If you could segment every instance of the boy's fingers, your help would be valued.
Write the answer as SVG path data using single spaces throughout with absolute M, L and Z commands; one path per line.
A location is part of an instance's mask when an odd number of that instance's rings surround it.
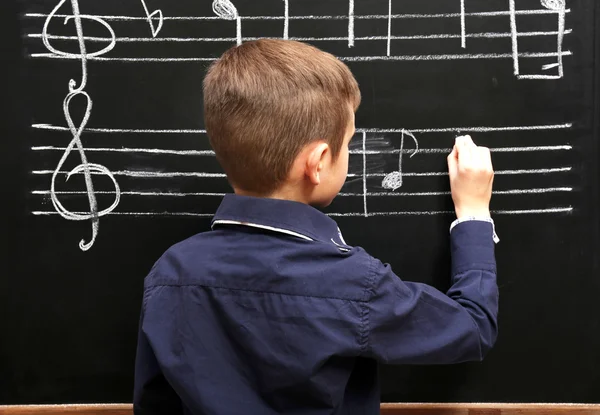
M 491 153 L 489 148 L 483 147 L 478 147 L 478 161 L 482 169 L 492 171 L 492 166 Z
M 473 146 L 475 145 L 470 135 L 466 135 L 461 137 L 465 146 Z
M 449 171 L 452 176 L 456 172 L 458 160 L 458 152 L 456 146 L 454 146 L 452 152 L 448 155 L 447 159 Z
M 462 136 L 457 138 L 457 146 L 456 144 L 458 164 L 460 168 L 464 168 L 468 167 L 472 164 L 473 160 L 473 156 L 472 151 L 473 150 L 472 141 L 469 136 Z

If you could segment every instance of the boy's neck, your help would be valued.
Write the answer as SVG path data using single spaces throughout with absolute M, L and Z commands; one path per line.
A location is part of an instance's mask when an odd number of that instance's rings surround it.
M 252 192 L 237 188 L 234 189 L 235 194 L 242 196 L 247 196 L 251 197 L 264 198 L 284 200 L 288 200 L 310 205 L 312 201 L 310 197 L 303 189 L 296 187 L 286 186 L 282 186 L 282 187 L 268 194 Z

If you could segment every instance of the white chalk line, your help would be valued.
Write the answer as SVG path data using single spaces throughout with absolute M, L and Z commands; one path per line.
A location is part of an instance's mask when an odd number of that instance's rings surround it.
M 390 56 L 391 52 L 391 37 L 392 17 L 392 0 L 388 0 L 389 5 L 388 18 L 388 23 L 387 27 L 388 31 L 387 36 L 387 56 Z
M 119 171 L 112 171 L 112 174 L 116 176 L 122 176 L 140 178 L 164 178 L 187 177 L 210 178 L 224 178 L 227 176 L 223 173 L 193 172 L 164 172 L 146 171 L 124 170 Z M 35 175 L 44 175 L 51 174 L 55 171 L 47 170 L 33 170 L 31 173 Z M 69 174 L 69 171 L 58 171 L 57 174 Z M 91 174 L 95 174 L 93 171 Z
M 228 193 L 222 192 L 155 192 L 133 191 L 122 191 L 121 195 L 148 197 L 174 197 L 178 198 L 187 197 L 223 197 Z M 551 188 L 515 189 L 493 191 L 493 195 L 517 195 L 536 194 L 559 193 L 565 193 L 574 191 L 572 187 L 555 187 Z M 448 196 L 451 194 L 448 190 L 441 192 L 367 192 L 366 197 L 417 197 Z M 86 191 L 56 191 L 55 194 L 66 195 L 86 195 Z M 363 197 L 365 193 L 342 192 L 337 195 L 340 197 Z M 34 190 L 29 193 L 36 195 L 46 196 L 52 193 L 48 190 Z M 96 194 L 114 195 L 116 191 L 95 191 Z
M 354 0 L 349 0 L 348 25 L 348 47 L 353 47 L 354 45 L 354 39 L 355 35 L 354 30 L 355 25 L 354 10 L 355 10 L 354 5 Z
M 574 125 L 571 123 L 565 123 L 561 124 L 536 125 L 524 126 L 514 126 L 492 127 L 485 126 L 465 127 L 414 129 L 376 129 L 370 128 L 364 129 L 360 128 L 355 131 L 358 133 L 400 133 L 407 130 L 413 133 L 444 133 L 451 132 L 455 133 L 472 132 L 484 133 L 489 132 L 522 131 L 553 130 L 570 129 Z M 82 131 L 87 132 L 103 133 L 162 134 L 206 134 L 206 130 L 202 129 L 134 129 L 112 128 L 91 128 L 87 127 Z M 32 124 L 32 128 L 37 129 L 61 131 L 70 131 L 67 127 L 53 125 L 51 124 L 39 123 L 37 124 Z
M 525 126 L 515 126 L 493 127 L 480 126 L 472 127 L 437 128 L 419 129 L 421 128 L 411 129 L 357 129 L 357 132 L 378 133 L 400 133 L 407 130 L 413 133 L 441 133 L 452 132 L 456 133 L 473 132 L 477 132 L 481 133 L 490 132 L 519 131 L 553 130 L 568 129 L 572 128 L 573 124 L 571 123 L 566 123 L 562 124 L 535 125 Z
M 573 149 L 573 147 L 569 145 L 558 145 L 556 146 L 537 146 L 515 147 L 494 147 L 490 148 L 490 152 L 500 152 L 498 153 L 507 152 L 541 152 L 564 151 L 569 151 Z M 349 154 L 358 155 L 366 154 L 369 155 L 378 155 L 385 154 L 394 155 L 402 153 L 411 153 L 415 150 L 405 149 L 402 150 L 398 149 L 392 150 L 368 150 L 364 151 L 356 150 L 350 150 Z M 451 152 L 452 148 L 419 148 L 419 154 L 447 154 Z
M 461 0 L 461 5 L 460 3 L 461 11 L 461 46 L 463 49 L 466 48 L 466 37 L 467 39 L 466 30 L 466 15 L 465 0 Z
M 142 148 L 86 148 L 86 151 L 95 152 L 106 152 L 129 153 L 143 153 L 165 155 L 197 156 L 213 156 L 216 154 L 211 150 L 178 150 L 164 149 Z M 30 148 L 33 151 L 64 151 L 66 147 L 44 146 L 35 146 Z
M 573 207 L 569 206 L 570 207 L 560 207 L 541 209 L 506 210 L 496 210 L 490 211 L 494 215 L 519 215 L 536 214 L 559 213 L 568 213 L 573 212 Z M 429 215 L 427 216 L 444 215 L 452 215 L 456 213 L 453 211 L 405 211 L 401 212 L 371 212 L 367 215 L 370 217 L 379 216 L 422 216 Z M 362 214 L 350 212 L 352 213 L 330 213 L 327 215 L 334 217 L 351 217 L 362 216 Z
M 83 132 L 106 133 L 130 133 L 134 134 L 138 133 L 167 134 L 206 134 L 206 130 L 200 129 L 130 129 L 108 128 L 85 128 Z M 31 128 L 37 129 L 61 131 L 68 131 L 68 128 L 49 124 L 33 124 Z
M 353 13 L 350 15 L 313 15 L 289 16 L 289 20 L 321 20 L 382 19 L 388 20 L 388 14 L 382 15 L 373 14 L 369 15 L 357 15 Z M 403 19 L 454 18 L 461 17 L 461 13 L 439 13 L 435 14 L 396 14 L 392 15 L 392 19 Z M 109 21 L 134 21 L 147 20 L 146 18 L 137 16 L 105 15 L 83 15 L 82 13 L 81 18 L 87 18 L 94 17 Z M 164 20 L 171 20 L 175 21 L 182 20 L 222 20 L 222 18 L 214 16 L 165 16 Z M 481 17 L 510 16 L 510 11 L 491 11 L 489 12 L 474 12 L 464 13 L 468 17 Z M 516 15 L 545 15 L 558 14 L 554 11 L 545 9 L 521 10 L 516 11 Z M 285 16 L 241 16 L 241 20 L 285 20 Z M 26 13 L 24 17 L 33 18 L 45 18 L 48 14 L 38 13 Z M 53 16 L 65 18 L 71 15 L 65 15 L 57 14 Z M 564 13 L 570 13 L 571 9 L 567 9 Z
M 201 156 L 215 156 L 214 150 L 174 150 L 168 149 L 146 148 L 93 148 L 86 148 L 86 152 L 106 152 L 129 153 L 142 153 L 162 155 Z M 558 145 L 556 146 L 537 146 L 515 147 L 504 147 L 490 148 L 490 152 L 539 152 L 568 151 L 572 150 L 572 146 L 568 145 Z M 350 150 L 349 153 L 353 155 L 360 155 L 365 154 L 369 155 L 388 154 L 394 155 L 400 153 L 399 149 L 395 150 Z M 453 150 L 449 148 L 421 148 L 419 152 L 427 154 L 445 154 L 449 153 Z M 47 146 L 32 146 L 31 151 L 65 151 L 67 147 Z M 402 153 L 408 153 L 414 150 L 403 150 Z
M 509 59 L 513 58 L 513 54 L 503 53 L 482 53 L 478 54 L 450 54 L 438 55 L 434 54 L 430 55 L 408 55 L 386 56 L 357 56 L 353 57 L 347 56 L 339 56 L 338 58 L 343 61 L 352 62 L 377 61 L 379 60 L 386 61 L 434 61 L 457 60 L 498 59 Z M 533 53 L 529 52 L 519 53 L 519 58 L 542 58 L 571 56 L 572 52 L 568 50 L 560 53 L 554 52 L 545 52 Z M 59 59 L 67 59 L 63 57 L 56 57 Z M 102 59 L 111 59 L 109 58 L 99 58 Z
M 572 170 L 572 167 L 558 167 L 556 168 L 528 169 L 501 170 L 495 171 L 495 175 L 515 175 L 538 174 L 547 174 L 568 172 Z M 405 172 L 402 176 L 409 177 L 424 177 L 447 176 L 449 172 Z M 369 177 L 383 177 L 387 176 L 387 173 L 371 173 L 366 175 Z M 348 178 L 363 177 L 359 174 L 348 174 Z
M 226 178 L 225 173 L 191 172 L 166 172 L 146 171 L 122 170 L 120 171 L 112 171 L 113 176 L 122 176 L 140 178 L 164 178 L 187 177 L 210 178 Z M 495 172 L 496 175 L 515 175 L 538 174 L 546 174 L 568 172 L 572 170 L 572 167 L 560 167 L 556 168 L 530 169 L 506 170 L 500 170 Z M 403 176 L 412 177 L 448 176 L 448 172 L 409 172 L 403 174 Z M 52 174 L 56 171 L 51 170 L 33 170 L 31 173 L 35 175 L 45 175 Z M 386 173 L 371 173 L 366 175 L 367 178 L 374 177 L 385 177 Z M 364 177 L 363 174 L 347 174 L 348 178 Z M 57 174 L 69 175 L 70 171 L 57 171 Z M 99 174 L 95 172 L 91 172 L 92 175 Z
M 519 59 L 518 44 L 516 20 L 516 11 L 515 0 L 509 0 L 510 25 L 511 29 L 512 39 L 512 50 L 513 66 L 513 70 L 515 75 L 519 75 L 519 64 L 518 57 Z
M 117 43 L 141 42 L 148 42 L 152 43 L 159 42 L 232 42 L 236 41 L 236 37 L 163 37 L 159 38 L 137 37 L 116 37 Z M 451 34 L 432 34 L 428 35 L 421 35 L 391 36 L 390 40 L 417 40 L 440 39 L 456 39 L 461 38 L 461 35 Z M 480 33 L 471 33 L 466 35 L 467 38 L 509 38 L 513 35 L 507 32 L 482 32 Z M 300 41 L 347 41 L 348 37 L 283 37 L 286 39 Z M 518 37 L 531 37 L 554 36 L 560 35 L 558 31 L 534 31 L 518 33 Z M 362 37 L 354 37 L 353 39 L 359 41 L 382 40 L 387 40 L 388 36 L 364 36 Z M 56 40 L 77 40 L 76 36 L 49 35 L 48 38 Z M 109 42 L 111 38 L 87 36 L 84 40 L 94 42 Z M 248 41 L 263 39 L 267 37 L 245 37 L 244 39 Z M 28 34 L 28 38 L 41 38 L 42 34 Z M 572 34 L 572 29 L 565 30 L 565 34 Z
M 113 212 L 109 215 L 114 216 L 151 216 L 155 217 L 166 216 L 199 217 L 213 217 L 215 214 L 205 214 L 189 212 Z M 53 216 L 58 213 L 51 211 L 31 211 L 32 215 L 37 216 Z M 81 214 L 85 214 L 85 212 L 80 212 Z
M 529 75 L 517 75 L 518 80 L 519 79 L 540 80 L 557 80 L 562 78 L 562 75 L 546 75 L 536 74 L 533 74 Z
M 289 39 L 289 22 L 290 18 L 289 13 L 289 1 L 287 0 L 283 0 L 284 2 L 284 23 L 283 38 L 285 39 Z
M 434 61 L 457 60 L 498 59 L 512 59 L 514 54 L 506 53 L 482 53 L 480 54 L 454 54 L 408 55 L 386 56 L 337 56 L 341 61 L 356 62 L 384 60 L 395 61 Z M 160 58 L 154 57 L 137 58 L 127 57 L 110 57 L 90 56 L 87 60 L 102 61 L 139 62 L 155 62 L 159 63 L 174 62 L 211 62 L 217 59 L 212 57 L 188 57 L 182 58 L 164 57 Z M 519 53 L 518 58 L 542 58 L 571 56 L 572 52 L 567 50 L 560 53 L 554 52 L 543 52 L 535 53 L 529 52 Z M 46 58 L 44 59 L 74 60 L 79 58 L 68 55 L 57 55 L 53 53 L 33 53 L 28 56 L 35 59 Z
M 205 213 L 183 212 L 112 212 L 110 216 L 145 216 L 158 217 L 163 216 L 167 217 L 171 216 L 176 217 L 213 217 L 215 214 Z M 497 210 L 490 212 L 495 215 L 519 215 L 536 214 L 559 213 L 568 213 L 573 212 L 573 207 L 557 207 L 541 209 L 505 210 Z M 420 216 L 451 215 L 456 212 L 450 211 L 399 211 L 397 212 L 372 212 L 368 213 L 367 217 L 382 216 Z M 364 216 L 364 213 L 348 212 L 350 213 L 327 213 L 327 215 L 334 217 L 353 217 Z M 53 216 L 59 214 L 54 211 L 31 211 L 32 215 L 39 216 Z M 85 212 L 80 213 L 85 215 Z

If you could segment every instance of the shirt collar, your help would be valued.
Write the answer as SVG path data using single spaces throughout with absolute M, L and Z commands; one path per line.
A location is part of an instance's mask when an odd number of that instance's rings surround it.
M 312 240 L 335 244 L 340 250 L 346 250 L 350 248 L 344 241 L 336 222 L 320 211 L 308 205 L 294 201 L 253 197 L 228 194 L 224 198 L 212 221 L 212 227 L 233 224 L 254 227 L 295 236 L 303 239 Z

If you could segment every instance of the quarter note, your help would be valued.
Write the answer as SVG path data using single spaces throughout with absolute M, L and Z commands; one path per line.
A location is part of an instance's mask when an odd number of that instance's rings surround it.
M 401 143 L 400 147 L 399 160 L 399 169 L 385 176 L 382 182 L 382 188 L 389 189 L 395 191 L 403 185 L 403 165 L 404 141 L 406 135 L 410 137 L 414 140 L 415 145 L 415 149 L 410 156 L 411 158 L 418 152 L 419 148 L 418 142 L 415 136 L 410 132 L 406 130 L 402 130 Z
M 242 41 L 241 28 L 241 18 L 236 8 L 231 1 L 227 0 L 214 0 L 212 6 L 213 12 L 219 17 L 226 20 L 236 20 L 236 30 L 237 46 L 241 45 Z

